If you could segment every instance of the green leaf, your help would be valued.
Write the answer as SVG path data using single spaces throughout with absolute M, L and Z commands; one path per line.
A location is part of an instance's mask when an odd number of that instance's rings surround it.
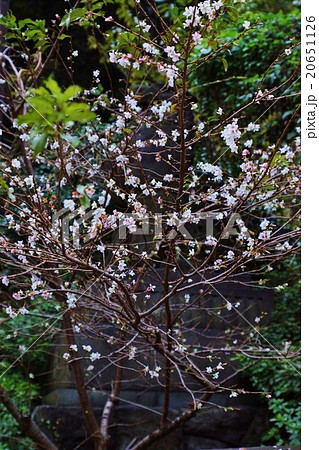
M 29 143 L 31 147 L 34 151 L 34 155 L 36 156 L 41 153 L 44 149 L 48 138 L 48 134 L 47 133 L 39 134 L 34 129 L 30 134 L 30 138 Z
M 64 40 L 66 38 L 70 38 L 70 35 L 64 34 L 64 33 L 60 35 L 58 39 L 60 40 Z
M 59 98 L 60 97 L 62 92 L 60 87 L 53 77 L 49 77 L 44 83 L 51 93 L 53 95 L 57 98 Z
M 231 20 L 231 21 L 236 22 L 238 21 L 239 16 L 239 12 L 236 8 L 232 7 L 229 7 L 228 11 L 227 12 Z
M 46 87 L 42 86 L 41 87 L 30 91 L 31 95 L 27 98 L 30 108 L 26 114 L 18 116 L 17 121 L 19 125 L 24 123 L 32 127 L 30 135 L 30 144 L 36 154 L 42 152 L 47 141 L 48 137 L 55 134 L 55 126 L 58 126 L 60 133 L 66 128 L 73 126 L 75 122 L 82 123 L 86 123 L 96 118 L 96 114 L 90 110 L 91 106 L 86 103 L 72 100 L 82 89 L 77 85 L 71 85 L 63 92 L 56 81 L 51 77 L 44 82 Z M 79 138 L 68 133 L 64 137 L 76 148 L 80 143 Z
M 32 107 L 34 112 L 41 116 L 46 115 L 46 116 L 52 111 L 54 111 L 53 106 L 53 102 L 49 97 L 45 97 L 36 96 L 32 97 L 28 100 L 29 105 Z
M 78 103 L 74 102 L 67 105 L 65 105 L 64 111 L 65 117 L 66 119 L 67 117 L 68 121 L 76 121 L 80 123 L 84 123 L 93 120 L 96 116 L 95 112 L 90 111 L 90 106 L 84 103 Z
M 209 42 L 208 40 L 208 45 L 213 49 L 211 50 L 215 50 L 213 51 L 217 50 L 217 44 L 216 40 L 210 40 Z
M 85 189 L 89 186 L 87 185 L 78 185 L 77 188 L 77 192 L 81 194 L 80 201 L 81 206 L 85 207 L 83 208 L 88 208 L 90 205 L 90 200 L 86 193 L 85 194 Z
M 221 58 L 221 59 L 225 72 L 227 72 L 228 68 L 228 63 L 226 59 L 225 58 Z
M 132 44 L 135 40 L 135 36 L 133 33 L 127 32 L 122 32 L 119 36 L 119 44 L 121 45 L 128 44 Z
M 86 9 L 82 8 L 77 8 L 68 13 L 64 16 L 63 17 L 60 23 L 60 26 L 66 26 L 67 29 L 71 23 L 76 21 L 82 18 L 86 17 Z
M 80 198 L 80 202 L 81 206 L 85 209 L 89 208 L 91 204 L 90 201 L 89 197 L 85 195 L 81 197 Z
M 80 86 L 76 85 L 72 85 L 68 87 L 63 94 L 63 96 L 66 101 L 70 99 L 71 98 L 75 97 L 81 90 Z
M 0 190 L 4 190 L 8 191 L 9 189 L 9 187 L 4 179 L 0 178 Z
M 34 24 L 35 22 L 30 18 L 26 18 L 22 20 L 19 20 L 18 22 L 18 26 L 19 28 L 23 28 L 26 24 Z
M 85 192 L 86 187 L 87 189 L 87 185 L 78 185 L 76 189 L 78 193 L 80 193 L 82 195 L 86 195 Z
M 289 164 L 287 160 L 284 155 L 277 153 L 274 157 L 270 164 L 271 169 L 272 168 L 276 165 L 279 166 L 285 166 L 289 165 Z
M 69 135 L 70 134 L 64 135 L 65 134 L 61 135 L 62 139 L 64 139 L 68 141 L 73 147 L 77 147 L 79 146 L 81 142 L 79 138 L 80 137 Z

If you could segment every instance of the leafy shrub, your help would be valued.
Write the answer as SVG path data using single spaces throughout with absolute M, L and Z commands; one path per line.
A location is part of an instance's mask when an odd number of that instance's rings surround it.
M 267 403 L 269 410 L 269 430 L 263 438 L 264 444 L 279 445 L 293 445 L 300 444 L 301 418 L 300 392 L 301 388 L 300 375 L 301 362 L 299 356 L 287 359 L 275 356 L 270 359 L 259 360 L 246 370 L 245 374 L 253 385 L 255 389 L 270 393 Z M 273 285 L 281 286 L 287 282 L 286 290 L 275 295 L 275 308 L 271 318 L 271 325 L 263 328 L 261 341 L 267 340 L 272 349 L 277 349 L 282 356 L 289 351 L 298 355 L 300 348 L 300 263 L 298 259 L 287 260 L 280 265 L 278 271 L 271 272 L 269 276 Z M 250 359 L 238 354 L 236 358 L 245 368 Z

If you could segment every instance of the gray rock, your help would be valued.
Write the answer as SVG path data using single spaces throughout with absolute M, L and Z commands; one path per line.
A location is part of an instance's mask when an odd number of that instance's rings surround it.
M 138 408 L 131 406 L 124 406 L 117 408 L 114 418 L 114 426 L 116 426 L 116 450 L 124 450 L 127 448 L 128 444 L 136 440 L 136 442 L 144 437 L 158 427 L 160 423 L 160 415 L 145 409 Z M 152 450 L 183 450 L 184 448 L 181 429 L 174 432 L 169 434 L 149 447 L 148 448 Z M 170 416 L 171 419 L 178 414 L 177 412 L 171 411 Z M 158 413 L 162 412 L 160 408 L 151 408 Z
M 242 406 L 232 410 L 214 407 L 208 410 L 200 412 L 197 415 L 184 425 L 184 432 L 187 434 L 208 438 L 224 442 L 225 446 L 238 445 L 252 421 L 254 417 L 254 410 L 246 406 Z
M 212 449 L 224 449 L 226 446 L 222 442 L 211 439 L 206 438 L 197 436 L 187 436 L 185 444 L 185 450 L 191 450 Z
M 41 405 L 35 409 L 32 416 L 35 421 L 40 427 L 43 432 L 49 436 L 51 440 L 55 443 L 60 450 L 73 450 L 78 445 L 82 444 L 78 449 L 85 450 L 91 450 L 94 448 L 94 444 L 92 440 L 88 439 L 83 416 L 81 409 L 77 407 L 63 407 L 47 405 Z M 94 410 L 98 419 L 100 415 L 100 410 Z

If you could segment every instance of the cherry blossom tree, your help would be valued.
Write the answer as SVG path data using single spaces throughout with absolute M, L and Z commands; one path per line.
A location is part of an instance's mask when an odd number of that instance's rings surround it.
M 6 293 L 1 301 L 3 322 L 16 321 L 20 316 L 38 314 L 44 319 L 36 325 L 37 339 L 22 352 L 31 352 L 43 338 L 49 340 L 58 330 L 64 334 L 67 348 L 61 359 L 71 368 L 88 432 L 96 449 L 110 448 L 109 426 L 124 382 L 135 376 L 150 386 L 159 385 L 164 399 L 159 427 L 129 447 L 134 450 L 145 448 L 181 426 L 203 408 L 209 408 L 213 393 L 225 392 L 232 397 L 246 394 L 235 382 L 238 370 L 229 370 L 220 353 L 244 353 L 254 358 L 294 358 L 296 354 L 287 350 L 284 354 L 262 339 L 261 328 L 264 319 L 262 314 L 238 330 L 226 336 L 220 346 L 203 334 L 194 341 L 190 337 L 202 315 L 228 323 L 230 313 L 244 318 L 240 305 L 232 303 L 222 293 L 223 283 L 267 287 L 267 275 L 277 263 L 299 252 L 299 212 L 298 199 L 300 186 L 298 121 L 299 107 L 284 120 L 281 133 L 271 145 L 261 145 L 263 132 L 258 121 L 251 121 L 250 110 L 256 107 L 261 115 L 280 100 L 290 98 L 298 66 L 280 83 L 269 88 L 266 78 L 274 66 L 297 50 L 297 43 L 283 49 L 257 83 L 251 100 L 229 115 L 225 115 L 221 104 L 212 120 L 202 120 L 196 98 L 190 94 L 196 70 L 216 59 L 226 67 L 225 55 L 242 38 L 259 24 L 243 21 L 240 32 L 226 43 L 219 39 L 219 32 L 231 20 L 241 22 L 240 9 L 234 0 L 197 2 L 190 6 L 176 7 L 175 20 L 162 17 L 155 2 L 134 0 L 134 19 L 130 26 L 123 20 L 109 15 L 107 6 L 94 1 L 77 2 L 63 17 L 57 16 L 49 27 L 42 21 L 17 21 L 11 13 L 0 20 L 7 30 L 7 46 L 1 54 L 0 81 L 4 93 L 0 100 L 3 115 L 0 172 L 1 213 L 0 260 L 3 271 L 1 282 Z M 117 85 L 111 78 L 107 90 L 100 83 L 101 69 L 93 70 L 91 87 L 84 89 L 73 83 L 72 61 L 81 56 L 70 38 L 75 27 L 83 27 L 97 43 L 107 74 L 113 65 L 123 74 Z M 90 382 L 96 362 L 116 368 L 101 417 L 97 420 L 89 400 Z M 34 443 L 45 448 L 56 448 L 30 418 L 26 419 L 2 389 L 0 399 Z M 176 384 L 189 395 L 189 405 L 174 420 L 169 417 L 170 392 Z M 61 60 L 69 77 L 62 86 L 56 81 L 51 62 Z M 214 160 L 197 158 L 204 141 L 213 141 L 216 149 Z M 64 61 L 59 46 L 70 39 L 70 55 Z M 109 345 L 110 351 L 104 355 L 99 348 L 101 340 Z M 212 293 L 220 297 L 219 305 L 211 304 Z M 5 370 L 12 370 L 19 361 L 15 360 Z

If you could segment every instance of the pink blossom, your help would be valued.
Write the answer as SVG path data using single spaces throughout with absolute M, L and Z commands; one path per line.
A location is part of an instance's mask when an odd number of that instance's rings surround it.
M 5 277 L 2 277 L 2 284 L 4 284 L 6 286 L 10 285 L 9 284 L 9 278 L 7 276 L 3 276 Z
M 260 127 L 260 125 L 250 122 L 247 127 L 247 131 L 255 131 L 253 132 L 259 131 Z
M 119 53 L 114 51 L 110 51 L 112 52 L 109 52 L 110 62 L 113 63 L 117 63 L 119 57 Z
M 195 45 L 200 44 L 202 40 L 202 37 L 200 33 L 196 31 L 196 33 L 195 31 L 192 35 L 193 41 Z
M 153 293 L 156 287 L 156 286 L 151 284 L 147 287 L 146 291 L 147 289 L 147 293 L 148 292 L 152 291 Z
M 130 64 L 130 59 L 128 55 L 123 54 L 121 57 L 122 58 L 119 58 L 117 62 L 123 67 L 125 68 L 129 66 L 131 63 Z
M 169 58 L 171 58 L 173 62 L 177 62 L 180 58 L 180 53 L 177 53 L 174 46 L 167 46 L 164 50 L 167 54 Z
M 213 4 L 213 5 L 217 12 L 223 5 L 223 1 L 219 0 L 220 1 L 215 1 Z
M 221 133 L 221 135 L 224 140 L 229 147 L 230 147 L 231 151 L 237 153 L 238 148 L 236 144 L 235 145 L 235 140 L 239 138 L 241 136 L 241 132 L 240 132 L 238 127 L 237 120 L 234 120 L 232 123 L 227 125 Z
M 17 317 L 18 314 L 17 313 L 13 311 L 11 306 L 10 306 L 6 308 L 6 313 L 11 317 L 9 318 L 13 318 Z

